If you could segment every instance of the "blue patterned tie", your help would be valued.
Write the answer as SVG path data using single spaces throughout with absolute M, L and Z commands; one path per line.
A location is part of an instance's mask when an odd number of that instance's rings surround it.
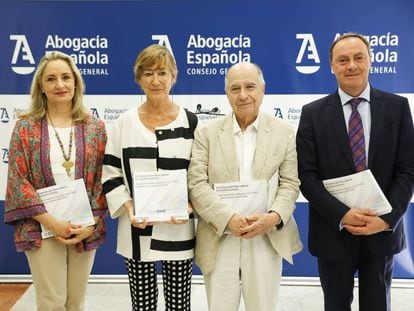
M 352 112 L 349 119 L 349 123 L 348 134 L 354 163 L 356 171 L 358 172 L 366 169 L 365 141 L 364 132 L 362 121 L 361 117 L 356 107 L 361 103 L 362 99 L 360 98 L 354 98 L 349 102 L 352 108 Z

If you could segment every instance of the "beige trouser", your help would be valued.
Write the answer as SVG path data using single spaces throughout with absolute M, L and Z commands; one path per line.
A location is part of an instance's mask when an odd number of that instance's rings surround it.
M 66 310 L 70 311 L 83 310 L 88 279 L 91 271 L 95 255 L 96 250 L 80 253 L 76 252 L 75 246 L 67 246 L 60 244 L 53 238 L 42 240 L 41 248 L 25 252 L 28 260 L 36 293 L 37 310 L 41 311 L 60 310 Z
M 276 310 L 281 277 L 282 259 L 273 248 L 267 236 L 263 235 L 247 240 L 228 235 L 221 244 L 213 272 L 204 277 L 206 288 L 209 310 L 214 311 L 237 311 L 239 308 L 241 293 L 243 296 L 246 311 L 269 311 Z

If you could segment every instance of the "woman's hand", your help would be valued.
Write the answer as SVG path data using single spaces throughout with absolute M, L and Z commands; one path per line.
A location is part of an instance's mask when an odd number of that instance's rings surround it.
M 168 221 L 166 223 L 179 225 L 184 224 L 188 222 L 188 220 L 179 220 L 174 217 L 170 217 L 172 218 Z M 189 215 L 193 213 L 193 208 L 191 203 L 189 201 L 188 203 L 187 212 Z
M 141 229 L 145 229 L 147 226 L 151 226 L 161 223 L 159 222 L 148 222 L 147 218 L 143 218 L 143 221 L 141 222 L 139 222 L 135 220 L 135 223 L 134 221 L 133 226 Z
M 152 226 L 160 223 L 162 222 L 149 222 L 145 217 L 142 222 L 139 222 L 135 219 L 134 214 L 133 201 L 131 200 L 126 202 L 123 205 L 129 217 L 132 226 L 142 229 L 144 229 L 148 226 Z M 171 219 L 167 221 L 163 221 L 163 223 L 175 224 L 177 225 L 184 224 L 188 222 L 188 220 L 181 220 L 174 218 L 176 217 L 171 217 Z M 194 211 L 193 210 L 191 203 L 189 201 L 187 209 L 187 213 L 190 214 Z
M 53 217 L 50 213 L 45 213 L 32 217 L 36 220 L 49 230 L 51 231 L 54 236 L 63 238 L 65 239 L 70 237 L 72 235 L 67 231 L 73 228 L 77 228 L 77 226 L 67 221 L 59 220 Z
M 53 228 L 49 229 L 53 234 L 56 238 L 57 237 L 65 239 L 70 238 L 72 234 L 70 232 L 71 229 L 74 229 L 78 227 L 78 226 L 67 221 L 60 220 L 56 220 L 52 226 L 52 227 Z
M 123 205 L 128 215 L 132 226 L 135 227 L 142 229 L 144 229 L 148 226 L 150 226 L 160 223 L 158 222 L 148 222 L 147 219 L 144 218 L 142 222 L 138 222 L 134 216 L 134 214 L 133 201 L 131 200 L 126 202 Z
M 95 226 L 87 226 L 83 227 L 78 225 L 74 225 L 77 227 L 68 229 L 67 232 L 70 236 L 67 238 L 62 238 L 58 236 L 56 236 L 56 240 L 61 243 L 67 245 L 72 245 L 76 244 L 80 242 L 91 235 L 95 230 Z

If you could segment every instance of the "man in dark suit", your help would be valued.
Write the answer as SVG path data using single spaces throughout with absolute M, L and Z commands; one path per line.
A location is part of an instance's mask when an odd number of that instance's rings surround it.
M 363 36 L 355 33 L 347 33 L 337 38 L 333 43 L 330 50 L 330 64 L 339 86 L 337 91 L 303 107 L 297 135 L 297 149 L 302 193 L 309 202 L 309 233 L 308 238 L 310 252 L 317 257 L 320 279 L 324 295 L 325 311 L 350 311 L 353 298 L 354 276 L 358 271 L 359 281 L 359 310 L 364 311 L 390 310 L 390 290 L 393 268 L 393 255 L 401 251 L 405 246 L 403 223 L 402 219 L 413 193 L 414 175 L 414 132 L 412 118 L 407 98 L 383 92 L 370 86 L 368 76 L 371 64 L 369 43 Z M 323 180 L 352 174 L 364 169 L 370 169 L 392 207 L 392 211 L 386 215 L 378 216 L 371 210 L 364 209 L 364 206 L 347 206 L 333 197 L 323 186 Z M 348 103 L 356 98 L 355 104 Z

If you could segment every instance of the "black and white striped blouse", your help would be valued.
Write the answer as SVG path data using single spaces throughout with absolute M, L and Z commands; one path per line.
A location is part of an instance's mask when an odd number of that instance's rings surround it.
M 195 129 L 197 125 L 197 116 L 181 107 L 177 118 L 169 124 L 155 129 L 155 133 L 148 130 L 140 120 L 137 108 L 130 110 L 120 117 L 109 132 L 105 155 L 103 170 L 103 186 L 112 218 L 118 218 L 118 237 L 117 252 L 125 257 L 143 261 L 168 260 L 182 260 L 192 258 L 194 254 L 195 235 L 194 222 L 192 215 L 187 223 L 182 225 L 177 225 L 162 223 L 142 229 L 132 227 L 128 216 L 121 204 L 133 199 L 132 186 L 132 171 L 146 171 L 188 169 Z

